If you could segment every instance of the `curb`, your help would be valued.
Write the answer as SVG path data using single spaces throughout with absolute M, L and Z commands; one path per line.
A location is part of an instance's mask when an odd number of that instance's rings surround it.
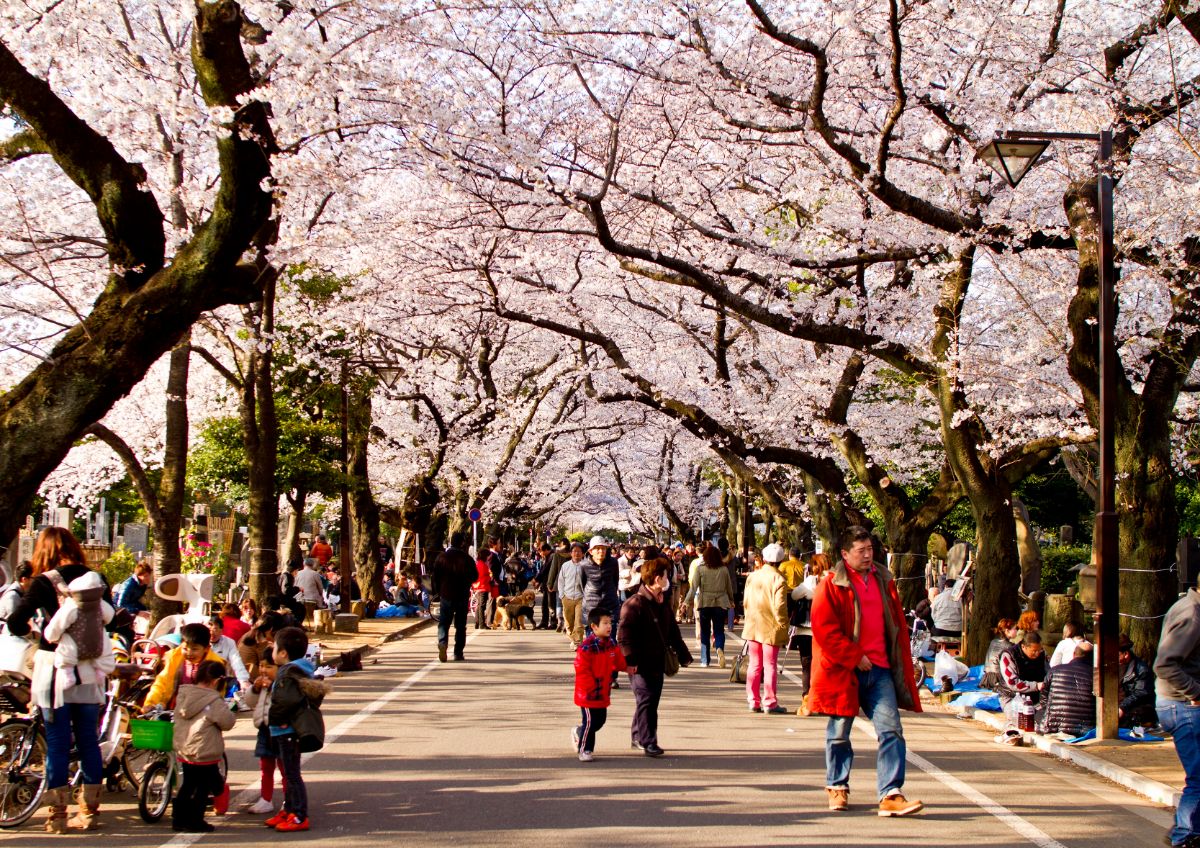
M 420 619 L 408 626 L 404 627 L 378 638 L 373 643 L 363 643 L 339 652 L 339 654 L 356 654 L 365 655 L 369 652 L 377 650 L 387 644 L 401 640 L 411 633 L 415 633 L 435 624 L 438 620 L 432 617 L 430 618 Z
M 1181 792 L 1165 784 L 1087 753 L 1085 749 L 1081 749 L 1038 734 L 1023 733 L 1023 744 L 1028 747 L 1035 747 L 1051 755 L 1073 763 L 1078 766 L 1108 779 L 1159 804 L 1169 807 L 1176 807 L 1181 797 Z M 961 718 L 978 721 L 1000 731 L 1005 729 L 1005 721 L 1000 715 L 970 707 L 952 707 L 951 713 Z

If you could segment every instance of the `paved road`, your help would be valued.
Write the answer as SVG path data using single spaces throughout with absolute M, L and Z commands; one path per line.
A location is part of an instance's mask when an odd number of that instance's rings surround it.
M 1038 753 L 999 748 L 985 731 L 940 713 L 905 718 L 910 757 L 907 795 L 925 800 L 926 812 L 910 820 L 880 819 L 874 813 L 874 742 L 858 731 L 850 813 L 825 811 L 822 719 L 751 714 L 723 670 L 690 668 L 666 684 L 659 737 L 669 755 L 654 761 L 628 748 L 632 696 L 626 687 L 616 692 L 608 726 L 600 734 L 595 763 L 578 763 L 569 749 L 569 728 L 579 713 L 571 704 L 572 656 L 561 635 L 543 632 L 480 632 L 468 643 L 466 663 L 437 663 L 433 628 L 384 649 L 363 673 L 339 677 L 326 713 L 330 744 L 306 763 L 314 831 L 286 838 L 262 827 L 257 817 L 230 814 L 211 836 L 174 835 L 166 824 L 144 825 L 125 796 L 108 796 L 102 845 L 144 848 L 296 842 L 327 845 L 505 846 L 819 846 L 1141 846 L 1158 844 L 1170 814 L 1108 783 Z M 235 794 L 257 778 L 248 718 L 228 736 Z M 47 836 L 29 827 L 0 834 L 0 841 L 30 846 L 83 840 Z M 795 682 L 781 685 L 781 701 L 790 706 L 797 702 Z

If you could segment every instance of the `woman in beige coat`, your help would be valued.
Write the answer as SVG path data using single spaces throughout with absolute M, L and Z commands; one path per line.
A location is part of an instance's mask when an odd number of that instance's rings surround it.
M 717 652 L 720 667 L 726 667 L 724 628 L 727 612 L 734 604 L 734 590 L 730 575 L 716 547 L 709 545 L 704 550 L 702 557 L 703 564 L 696 570 L 696 575 L 685 599 L 686 603 L 696 603 L 700 628 L 700 665 L 705 668 L 710 665 L 709 635 L 711 630 L 713 646 Z
M 750 711 L 772 714 L 785 714 L 789 711 L 778 703 L 776 691 L 778 654 L 781 647 L 786 643 L 788 630 L 787 595 L 786 581 L 778 569 L 778 564 L 787 558 L 786 551 L 778 544 L 767 545 L 762 554 L 764 563 L 747 577 L 744 595 L 745 622 L 742 634 L 748 645 L 749 655 L 746 684 L 746 692 Z M 760 685 L 763 691 L 760 701 Z

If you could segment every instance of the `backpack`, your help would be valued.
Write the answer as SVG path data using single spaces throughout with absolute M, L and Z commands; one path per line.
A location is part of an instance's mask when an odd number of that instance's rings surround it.
M 103 599 L 103 586 L 72 593 L 60 573 L 56 569 L 44 573 L 55 589 L 61 604 L 72 597 L 77 608 L 77 613 L 73 621 L 64 632 L 71 637 L 76 645 L 78 661 L 84 661 L 97 659 L 103 656 L 107 637 L 101 604 Z

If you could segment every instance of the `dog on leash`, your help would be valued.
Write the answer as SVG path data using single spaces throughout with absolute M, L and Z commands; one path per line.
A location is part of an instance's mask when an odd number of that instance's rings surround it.
M 534 627 L 533 605 L 535 598 L 535 593 L 533 589 L 528 589 L 523 592 L 509 598 L 503 597 L 497 598 L 495 617 L 491 629 L 524 630 L 523 618 L 528 618 L 530 629 Z

